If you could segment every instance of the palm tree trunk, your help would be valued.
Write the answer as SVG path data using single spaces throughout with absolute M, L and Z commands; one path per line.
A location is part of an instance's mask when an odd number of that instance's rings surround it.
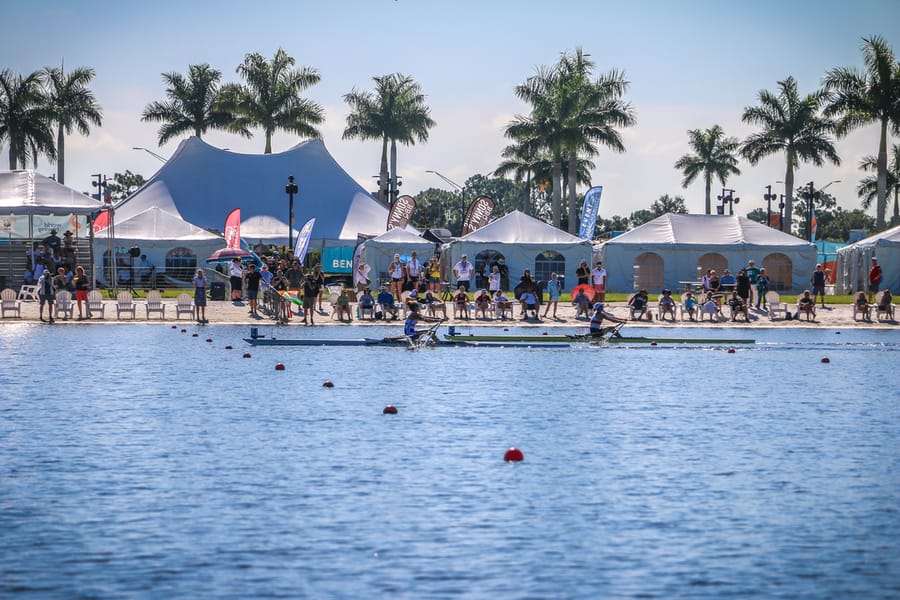
M 390 178 L 390 188 L 389 192 L 390 196 L 390 206 L 394 203 L 398 194 L 399 189 L 397 175 L 397 153 L 396 140 L 391 139 L 390 156 L 390 167 L 391 171 Z
M 789 149 L 787 156 L 787 165 L 785 177 L 785 209 L 784 220 L 782 223 L 782 232 L 792 233 L 793 198 L 794 186 L 794 158 L 792 153 Z
M 64 184 L 65 163 L 64 136 L 64 130 L 60 122 L 57 138 L 58 163 L 57 164 L 57 183 Z
M 383 137 L 382 150 L 379 177 L 379 201 L 385 204 L 386 206 L 389 205 L 389 199 L 387 194 L 389 173 L 388 168 L 388 137 Z
M 9 151 L 9 170 L 16 170 L 17 166 L 17 162 L 16 139 L 17 133 L 11 126 L 8 131 Z
M 531 192 L 531 172 L 529 169 L 527 172 L 523 194 L 522 205 L 522 212 L 530 215 L 529 208 Z
M 272 146 L 271 141 L 273 132 L 267 129 L 265 133 L 266 139 L 264 154 L 272 154 Z
M 877 194 L 876 217 L 876 227 L 879 231 L 885 229 L 886 225 L 885 220 L 887 201 L 887 120 L 883 119 L 881 122 L 881 133 L 879 145 L 879 150 L 877 158 Z
M 562 174 L 561 159 L 557 159 L 553 161 L 552 172 L 553 184 L 551 206 L 551 216 L 553 226 L 559 228 L 561 216 L 561 198 Z
M 574 235 L 578 232 L 578 222 L 579 216 L 577 213 L 577 196 L 576 187 L 577 175 L 576 171 L 577 165 L 577 156 L 573 153 L 568 160 L 568 232 Z
M 711 190 L 712 178 L 710 173 L 705 174 L 705 214 L 710 216 L 711 212 Z

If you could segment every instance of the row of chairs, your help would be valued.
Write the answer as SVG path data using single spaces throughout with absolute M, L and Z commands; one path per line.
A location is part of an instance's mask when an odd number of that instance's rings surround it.
M 6 318 L 7 313 L 14 314 L 21 319 L 21 301 L 18 294 L 14 289 L 4 289 L 0 294 L 0 318 Z M 120 291 L 117 296 L 115 305 L 117 319 L 121 319 L 123 315 L 131 315 L 132 320 L 136 318 L 136 312 L 138 304 L 134 302 L 133 295 L 127 291 Z M 165 319 L 166 306 L 162 301 L 161 293 L 157 291 L 150 291 L 144 304 L 148 320 L 152 314 L 158 314 L 161 319 Z M 94 290 L 88 293 L 86 310 L 89 315 L 105 318 L 106 304 L 100 291 Z M 71 293 L 65 290 L 56 292 L 55 305 L 56 312 L 70 318 L 73 316 L 75 304 Z M 193 299 L 187 292 L 178 296 L 174 307 L 176 314 L 176 319 L 180 319 L 182 314 L 193 315 Z

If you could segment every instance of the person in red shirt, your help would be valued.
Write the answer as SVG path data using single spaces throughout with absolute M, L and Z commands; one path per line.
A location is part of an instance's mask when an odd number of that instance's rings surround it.
M 871 257 L 871 268 L 868 277 L 868 289 L 869 295 L 868 300 L 870 304 L 874 302 L 874 296 L 878 293 L 881 281 L 882 281 L 882 270 L 876 257 Z

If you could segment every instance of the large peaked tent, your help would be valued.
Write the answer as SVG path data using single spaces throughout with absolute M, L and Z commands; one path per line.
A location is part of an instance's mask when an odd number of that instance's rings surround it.
M 288 220 L 289 197 L 284 191 L 288 176 L 293 175 L 299 191 L 294 197 L 294 227 L 315 216 L 316 222 L 311 239 L 311 247 L 355 245 L 358 234 L 377 235 L 385 232 L 388 210 L 376 201 L 343 170 L 328 152 L 321 140 L 305 141 L 282 153 L 263 155 L 240 154 L 216 148 L 193 136 L 181 142 L 173 155 L 143 187 L 116 208 L 136 214 L 151 206 L 158 206 L 201 228 L 221 230 L 226 216 L 233 208 L 241 208 L 242 219 L 265 215 Z
M 581 259 L 590 259 L 592 248 L 591 243 L 518 211 L 513 211 L 483 227 L 447 244 L 441 258 L 443 270 L 448 274 L 464 253 L 470 262 L 474 263 L 478 273 L 486 275 L 490 267 L 489 263 L 501 255 L 509 272 L 510 282 L 509 287 L 514 287 L 526 268 L 530 270 L 536 280 L 547 280 L 551 271 L 564 276 L 569 290 L 574 285 L 576 269 Z M 477 283 L 485 284 L 480 279 Z
M 855 291 L 867 289 L 868 273 L 871 266 L 871 257 L 876 256 L 884 272 L 880 289 L 889 289 L 893 292 L 900 293 L 900 225 L 859 241 L 838 250 L 836 259 L 835 290 L 837 294 L 848 294 Z
M 242 239 L 248 243 L 251 247 L 256 243 L 271 244 L 282 246 L 286 246 L 289 242 L 288 231 L 288 225 L 283 221 L 275 217 L 268 215 L 258 215 L 246 219 L 242 219 L 240 231 Z M 292 228 L 292 240 L 296 240 L 299 234 L 296 228 Z
M 708 215 L 665 214 L 603 244 L 598 254 L 608 272 L 608 286 L 612 291 L 629 292 L 636 286 L 657 292 L 663 288 L 678 289 L 681 281 L 696 281 L 702 269 L 715 268 L 719 274 L 727 267 L 735 274 L 751 260 L 767 270 L 777 289 L 786 291 L 802 289 L 809 286 L 809 278 L 815 266 L 817 252 L 816 245 L 743 217 Z

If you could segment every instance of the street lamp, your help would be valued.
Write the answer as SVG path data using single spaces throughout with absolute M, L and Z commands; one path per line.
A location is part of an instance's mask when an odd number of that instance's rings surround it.
M 716 198 L 721 202 L 721 206 L 717 208 L 719 214 L 724 215 L 724 207 L 727 202 L 729 205 L 729 216 L 733 216 L 733 205 L 739 203 L 740 198 L 734 197 L 735 189 L 722 188 L 722 194 Z
M 133 147 L 132 150 L 141 150 L 146 152 L 155 158 L 159 160 L 164 163 L 168 160 L 156 153 L 144 147 Z
M 447 183 L 459 190 L 461 198 L 462 208 L 461 216 L 465 214 L 465 207 L 464 188 L 454 181 L 439 172 L 432 170 L 426 170 L 426 173 L 430 173 L 435 175 Z M 444 214 L 444 221 L 449 225 L 449 218 Z
M 807 237 L 808 241 L 813 242 L 812 220 L 814 209 L 814 204 L 821 196 L 822 192 L 835 183 L 840 183 L 840 180 L 836 180 L 830 182 L 818 190 L 816 190 L 812 181 L 808 182 L 807 189 Z
M 778 199 L 778 195 L 771 192 L 772 185 L 766 185 L 767 191 L 763 198 L 767 201 L 767 224 L 770 228 L 771 226 L 772 201 Z
M 298 193 L 298 186 L 294 183 L 295 179 L 293 175 L 288 176 L 288 182 L 285 188 L 285 193 L 287 193 L 289 197 L 289 249 L 293 250 L 293 239 L 292 235 L 293 229 L 293 211 L 294 195 Z

